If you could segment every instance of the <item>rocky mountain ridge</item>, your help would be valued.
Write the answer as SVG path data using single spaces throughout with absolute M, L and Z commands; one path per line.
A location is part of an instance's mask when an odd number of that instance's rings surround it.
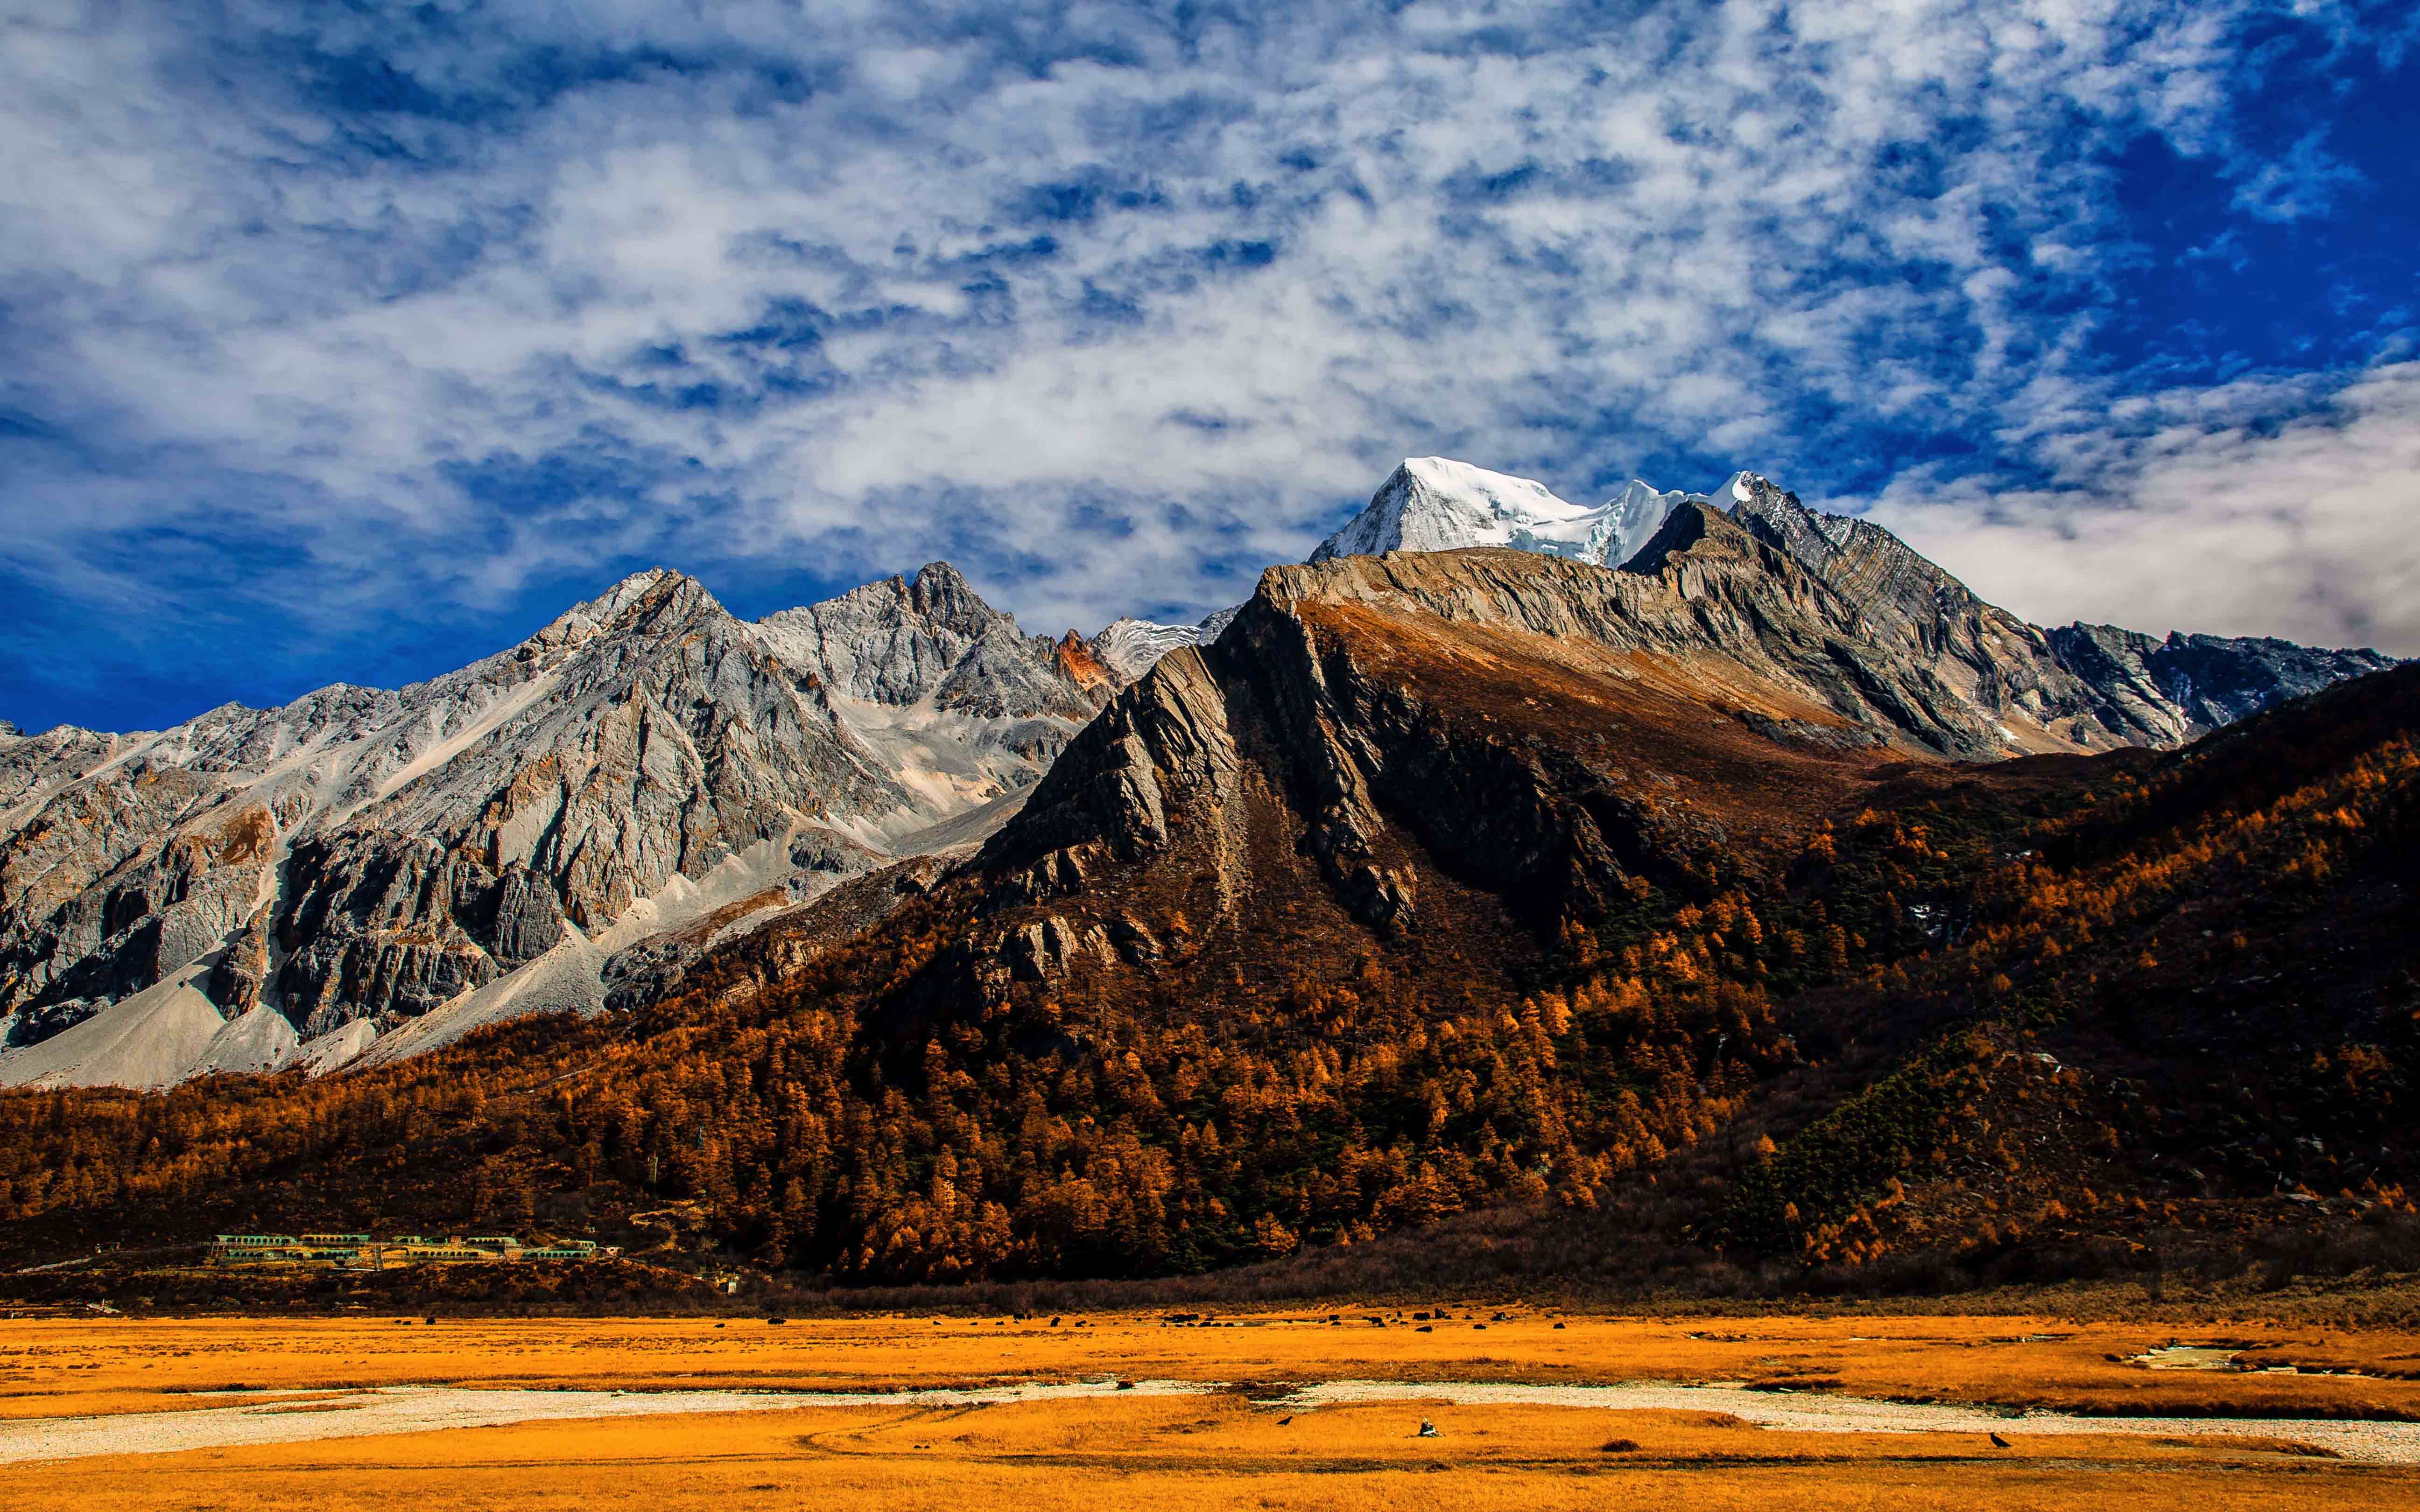
M 1775 880 L 1806 841 L 1804 825 L 1879 773 L 1917 765 L 2181 742 L 2193 724 L 2156 725 L 2049 656 L 2049 638 L 1976 599 L 1881 531 L 1807 516 L 1789 496 L 1753 479 L 1728 514 L 1703 500 L 1682 501 L 1621 571 L 1512 548 L 1340 556 L 1266 571 L 1253 598 L 1214 644 L 1173 650 L 1081 733 L 975 863 L 991 924 L 970 934 L 964 993 L 994 997 L 1020 980 L 1148 965 L 1178 918 L 1265 929 L 1250 900 L 1306 884 L 1280 881 L 1305 857 L 1334 905 L 1383 938 L 1419 930 L 1441 881 L 1506 900 L 1546 933 L 1606 918 L 1646 889 L 1703 890 L 1714 876 Z M 2255 646 L 2252 665 L 2327 684 L 2387 664 L 2382 657 Z M 2206 657 L 2240 672 L 2242 647 L 2119 638 L 2110 658 Z M 2273 704 L 2304 691 L 2275 678 L 2192 706 L 2224 723 L 2233 697 Z M 1912 609 L 1907 579 L 1929 594 L 1930 614 Z M 1792 527 L 1825 543 L 1791 549 Z
M 400 691 L 333 686 L 274 711 L 225 706 L 160 734 L 119 736 L 66 729 L 0 740 L 0 1021 L 15 1052 L 0 1057 L 0 1079 L 171 1079 L 200 1065 L 291 1057 L 339 1034 L 364 1050 L 358 1022 L 390 1033 L 444 1011 L 456 1033 L 527 999 L 530 974 L 550 979 L 549 1006 L 596 1007 L 605 943 L 752 895 L 812 889 L 889 855 L 981 838 L 985 806 L 1013 803 L 1117 682 L 1072 677 L 1057 643 L 1021 634 L 944 563 L 751 625 L 734 618 L 695 580 L 660 569 L 633 576 L 500 655 Z M 247 1049 L 191 1046 L 225 1017 Z M 973 832 L 935 836 L 934 826 L 972 820 Z
M 1928 675 L 1931 711 L 1947 721 L 1933 749 L 1969 759 L 2055 749 L 2101 750 L 2129 744 L 2170 748 L 2279 702 L 2394 663 L 2374 651 L 2309 649 L 2273 640 L 2174 634 L 2163 639 L 2106 626 L 2040 627 L 1983 601 L 1956 579 L 1870 520 L 1819 513 L 1759 473 L 1738 471 L 1712 495 L 1661 493 L 1637 481 L 1594 512 L 1565 504 L 1538 484 L 1437 458 L 1406 459 L 1359 515 L 1313 551 L 1312 563 L 1346 555 L 1500 546 L 1614 566 L 1644 564 L 1670 523 L 1696 509 L 1714 511 L 1786 558 L 1824 589 L 1858 644 L 1847 660 L 1867 671 L 1892 662 L 1886 681 L 1916 669 Z M 1939 689 L 1964 710 L 1950 714 Z
M 1752 864 L 1742 818 L 1697 806 L 1710 772 L 1727 794 L 1837 788 L 1852 774 L 1887 762 L 2008 755 L 2006 737 L 1926 668 L 1865 637 L 1855 609 L 1793 559 L 1703 502 L 1676 508 L 1629 569 L 1616 573 L 1566 558 L 1499 548 L 1354 556 L 1267 570 L 1255 595 L 1214 645 L 1172 651 L 1083 732 L 979 857 L 1003 905 L 1088 891 L 1104 869 L 1174 853 L 1170 870 L 1206 879 L 1223 915 L 1257 887 L 1249 856 L 1296 852 L 1311 857 L 1342 908 L 1382 932 L 1409 927 L 1419 912 L 1424 856 L 1493 891 L 1537 901 L 1556 918 L 1600 914 L 1640 877 L 1685 870 L 1713 854 L 1728 868 Z M 1070 916 L 1071 939 L 1152 924 Z

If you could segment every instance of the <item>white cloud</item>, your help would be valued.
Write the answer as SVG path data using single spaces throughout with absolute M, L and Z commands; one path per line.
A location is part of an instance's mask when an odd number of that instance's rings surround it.
M 2373 646 L 2398 656 L 2420 656 L 2420 362 L 2404 363 L 2369 370 L 2329 393 L 2312 382 L 2258 379 L 2117 403 L 2098 424 L 2079 413 L 2042 453 L 2056 459 L 2049 486 L 2025 486 L 1986 476 L 1940 485 L 1903 476 L 1871 502 L 1871 517 L 1957 571 L 1979 593 L 2040 623 L 2113 620 L 2139 629 L 2276 635 L 2314 644 Z
M 2076 356 L 2103 302 L 2107 185 L 2092 151 L 2158 130 L 2187 152 L 2224 151 L 2231 6 L 2134 7 L 2109 0 L 1916 0 L 1651 8 L 1621 23 L 1548 5 L 1302 6 L 1187 34 L 1114 5 L 1052 8 L 531 4 L 471 8 L 426 26 L 396 14 L 310 19 L 266 6 L 231 32 L 138 7 L 20 21 L 0 57 L 0 299 L 37 337 L 0 397 L 81 441 L 0 496 L 0 546 L 85 602 L 153 591 L 267 594 L 320 621 L 503 602 L 533 577 L 644 555 L 714 576 L 717 562 L 802 558 L 842 573 L 897 569 L 946 551 L 1037 623 L 1094 625 L 1141 601 L 1209 608 L 1249 585 L 1204 565 L 1296 557 L 1402 454 L 1443 451 L 1544 475 L 1569 497 L 1618 484 L 1650 452 L 1729 460 L 1787 473 L 1868 424 L 1991 433 L 2061 468 L 2039 517 L 2184 468 L 2149 440 L 2052 423 L 2102 382 Z M 340 115 L 290 82 L 368 57 L 458 111 Z M 127 543 L 160 529 L 284 554 L 277 582 L 189 553 L 166 583 Z M 1960 556 L 1979 501 L 1956 493 L 1909 505 L 1916 479 L 1882 496 Z M 498 500 L 465 478 L 542 466 L 593 480 L 537 499 Z M 2308 212 L 2325 172 L 2242 180 L 2264 213 Z M 814 339 L 776 347 L 729 336 L 814 308 Z M 620 61 L 530 88 L 535 58 L 591 59 L 613 47 Z M 1045 185 L 1067 186 L 1068 220 L 1026 217 Z

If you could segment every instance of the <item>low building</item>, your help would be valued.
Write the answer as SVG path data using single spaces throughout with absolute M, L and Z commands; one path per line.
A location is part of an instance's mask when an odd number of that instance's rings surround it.
M 209 1247 L 208 1257 L 214 1264 L 303 1264 L 359 1270 L 377 1270 L 397 1265 L 533 1260 L 545 1261 L 584 1260 L 598 1257 L 598 1246 L 591 1241 L 569 1241 L 555 1244 L 531 1245 L 512 1234 L 436 1237 L 411 1234 L 381 1240 L 368 1234 L 315 1233 L 299 1236 L 276 1234 L 220 1234 Z
M 209 1258 L 217 1263 L 247 1263 L 291 1259 L 299 1257 L 302 1250 L 301 1242 L 295 1236 L 273 1234 L 216 1234 L 209 1250 Z

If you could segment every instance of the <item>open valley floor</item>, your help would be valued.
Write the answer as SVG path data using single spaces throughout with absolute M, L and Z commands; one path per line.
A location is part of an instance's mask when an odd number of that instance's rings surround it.
M 1170 1315 L 496 1320 L 385 1317 L 192 1319 L 23 1316 L 0 1322 L 0 1462 L 12 1506 L 38 1512 L 108 1504 L 136 1512 L 248 1507 L 589 1508 L 1063 1507 L 1590 1506 L 2381 1506 L 2420 1503 L 2420 1335 L 2266 1322 L 2210 1326 L 2009 1317 L 1606 1318 L 1448 1303 L 1425 1309 L 1312 1307 L 1173 1319 Z

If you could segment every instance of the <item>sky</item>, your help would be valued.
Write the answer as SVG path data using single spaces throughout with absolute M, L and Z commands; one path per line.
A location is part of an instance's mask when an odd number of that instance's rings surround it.
M 1631 478 L 1699 490 L 1749 467 L 1828 510 L 1868 514 L 2023 615 L 2420 651 L 2420 9 L 2362 0 L 1825 0 L 1707 4 L 878 4 L 857 0 L 423 0 L 412 5 L 0 0 L 0 719 L 156 729 L 228 700 L 266 706 L 337 680 L 394 687 L 500 649 L 634 569 L 677 566 L 752 617 L 945 558 L 1032 631 L 1091 630 L 1121 613 L 1187 619 L 1247 596 L 1264 564 L 1301 558 L 1406 455 L 1450 455 L 1595 503 Z

